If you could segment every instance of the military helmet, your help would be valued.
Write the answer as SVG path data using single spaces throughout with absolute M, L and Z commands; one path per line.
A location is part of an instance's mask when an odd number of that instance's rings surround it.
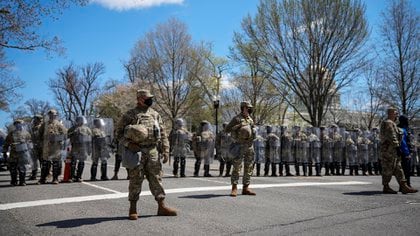
M 181 118 L 179 118 L 175 120 L 175 126 L 176 128 L 180 128 L 184 126 L 184 120 Z
M 240 103 L 240 107 L 242 108 L 245 107 L 249 108 L 253 108 L 253 107 L 249 101 L 243 101 Z
M 155 96 L 153 95 L 152 95 L 150 91 L 146 89 L 139 89 L 141 90 L 137 90 L 137 97 L 143 97 L 152 98 Z
M 16 119 L 15 121 L 14 119 L 13 125 L 22 124 L 25 122 L 21 119 Z
M 272 132 L 273 128 L 272 126 L 268 125 L 267 124 L 266 129 L 267 134 Z
M 58 115 L 58 114 L 57 110 L 53 109 L 50 109 L 47 114 L 52 115 Z
M 83 116 L 77 116 L 75 120 L 76 124 L 80 125 L 84 125 L 87 124 L 87 121 L 85 117 Z
M 95 118 L 93 121 L 93 123 L 95 127 L 104 127 L 105 125 L 105 123 L 103 119 L 101 118 Z
M 35 116 L 34 114 L 33 120 L 41 120 L 43 118 L 42 115 L 38 114 L 36 114 Z

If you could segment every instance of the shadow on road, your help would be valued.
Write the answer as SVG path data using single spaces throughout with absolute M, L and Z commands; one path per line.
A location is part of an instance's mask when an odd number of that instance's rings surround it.
M 98 224 L 103 222 L 114 221 L 119 221 L 123 220 L 124 221 L 129 221 L 128 217 L 124 216 L 118 216 L 116 217 L 109 217 L 89 218 L 71 219 L 59 221 L 57 221 L 41 224 L 35 225 L 38 227 L 43 227 L 54 226 L 57 228 L 72 228 L 79 227 L 87 225 L 93 225 Z M 154 217 L 157 215 L 142 215 L 138 218 L 145 218 Z
M 201 195 L 193 195 L 185 196 L 181 196 L 178 198 L 182 198 L 199 199 L 205 199 L 221 197 L 231 196 L 228 194 L 205 194 Z
M 368 196 L 377 195 L 381 195 L 384 193 L 381 191 L 362 191 L 360 192 L 353 192 L 343 193 L 343 195 L 347 195 L 360 196 Z

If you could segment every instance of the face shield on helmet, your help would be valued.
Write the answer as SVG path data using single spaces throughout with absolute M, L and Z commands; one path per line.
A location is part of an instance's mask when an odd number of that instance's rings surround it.
M 76 125 L 81 126 L 87 124 L 87 121 L 85 117 L 83 116 L 78 116 L 75 121 L 76 123 Z
M 210 123 L 207 121 L 202 121 L 201 124 L 201 130 L 204 131 L 209 131 L 210 129 Z
M 183 119 L 179 118 L 177 120 L 176 118 L 175 124 L 175 128 L 178 129 L 182 129 L 180 128 L 184 127 L 185 123 Z
M 105 125 L 105 121 L 103 119 L 97 118 L 98 119 L 94 119 L 93 123 L 95 128 L 97 128 L 102 129 Z

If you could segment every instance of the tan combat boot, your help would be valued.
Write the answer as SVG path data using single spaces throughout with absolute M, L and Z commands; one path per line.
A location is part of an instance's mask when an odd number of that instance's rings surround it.
M 177 215 L 177 211 L 174 209 L 165 206 L 164 199 L 160 199 L 162 200 L 158 200 L 158 210 L 157 215 L 160 216 L 175 216 Z
M 137 210 L 136 209 L 137 201 L 130 201 L 129 217 L 130 220 L 137 220 L 138 218 Z
M 400 183 L 400 187 L 401 191 L 403 194 L 411 193 L 415 193 L 418 191 L 416 190 L 411 188 L 407 185 L 406 181 L 401 181 Z
M 397 194 L 397 191 L 395 191 L 391 188 L 390 188 L 388 184 L 385 184 L 383 188 L 383 193 L 386 194 Z
M 232 197 L 236 197 L 237 195 L 237 184 L 233 184 L 232 187 L 232 189 L 230 195 Z
M 249 189 L 249 185 L 244 185 L 242 191 L 242 195 L 252 195 L 252 196 L 256 195 L 256 193 Z

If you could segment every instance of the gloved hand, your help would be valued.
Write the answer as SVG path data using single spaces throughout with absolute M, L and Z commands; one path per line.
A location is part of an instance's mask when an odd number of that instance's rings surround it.
M 135 152 L 139 152 L 140 150 L 140 146 L 138 144 L 131 142 L 130 142 L 127 147 L 130 151 Z
M 162 163 L 164 164 L 168 162 L 169 158 L 169 154 L 167 153 L 163 153 L 162 156 L 163 158 Z

